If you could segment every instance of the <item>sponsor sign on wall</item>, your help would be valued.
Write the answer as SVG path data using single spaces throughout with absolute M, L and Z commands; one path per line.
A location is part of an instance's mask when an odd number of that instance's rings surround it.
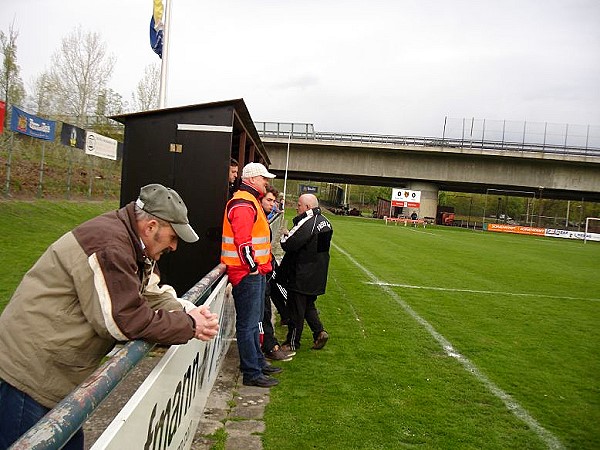
M 319 189 L 318 190 L 318 186 L 305 185 L 301 184 L 300 183 L 299 188 L 300 194 L 310 193 L 311 194 L 317 194 Z
M 399 189 L 393 188 L 392 191 L 391 205 L 394 207 L 401 207 L 420 208 L 420 203 L 421 191 L 416 191 L 405 189 Z
M 596 233 L 587 233 L 574 231 L 555 229 L 550 229 L 535 227 L 518 226 L 514 225 L 498 224 L 486 224 L 487 231 L 502 232 L 520 234 L 524 234 L 540 236 L 582 240 L 585 238 L 592 241 L 600 241 L 600 234 Z
M 522 226 L 501 224 L 496 224 L 491 223 L 487 224 L 487 231 L 505 232 L 519 234 L 524 234 L 541 236 L 545 236 L 545 228 L 533 227 Z
M 4 101 L 0 101 L 0 135 L 3 131 L 4 123 L 5 116 L 6 106 Z
M 86 141 L 86 131 L 83 129 L 67 123 L 63 123 L 61 133 L 61 144 L 67 146 L 84 150 Z
M 92 132 L 87 132 L 86 139 L 85 150 L 86 154 L 113 160 L 117 160 L 117 140 Z
M 36 138 L 50 141 L 54 140 L 56 122 L 51 120 L 45 119 L 28 113 L 14 106 L 13 106 L 10 126 L 11 130 L 17 132 Z
M 171 346 L 154 369 L 92 447 L 92 450 L 109 449 L 117 450 L 128 449 L 168 449 L 189 450 L 206 402 L 235 331 L 235 313 L 230 290 L 226 289 L 228 280 L 225 276 L 219 283 L 206 302 L 212 312 L 219 314 L 220 328 L 218 336 L 213 340 L 206 342 L 193 339 L 184 345 Z

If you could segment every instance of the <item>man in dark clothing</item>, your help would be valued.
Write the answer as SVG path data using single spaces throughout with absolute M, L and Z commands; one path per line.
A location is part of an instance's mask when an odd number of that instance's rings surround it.
M 312 194 L 304 194 L 299 197 L 297 205 L 297 215 L 293 220 L 294 227 L 281 238 L 281 247 L 286 252 L 277 276 L 283 275 L 288 293 L 288 308 L 291 318 L 285 344 L 281 347 L 285 351 L 293 351 L 299 348 L 305 319 L 313 332 L 314 350 L 323 348 L 329 337 L 321 322 L 315 304 L 317 296 L 325 293 L 329 261 L 329 251 L 333 230 L 331 224 L 321 213 L 317 198 Z
M 271 300 L 277 300 L 276 306 L 283 318 L 287 313 L 284 302 L 281 310 L 281 301 L 286 302 L 273 279 L 273 272 L 276 268 L 276 260 L 272 254 L 271 259 L 273 270 L 266 275 L 267 279 L 265 294 L 265 298 L 264 313 L 262 323 L 262 327 L 263 337 L 261 345 L 264 354 L 267 359 L 278 361 L 290 361 L 296 352 L 285 352 L 281 350 L 280 345 L 275 335 L 274 328 L 272 322 L 272 315 Z M 275 188 L 269 185 L 265 194 L 260 201 L 267 217 L 272 210 L 277 198 L 278 192 Z

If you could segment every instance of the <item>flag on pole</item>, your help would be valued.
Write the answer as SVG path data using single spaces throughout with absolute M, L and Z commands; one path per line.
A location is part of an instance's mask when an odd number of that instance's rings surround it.
M 164 30 L 163 15 L 164 9 L 162 0 L 153 0 L 153 14 L 151 18 L 150 25 L 150 43 L 153 51 L 162 59 L 163 43 L 163 34 Z

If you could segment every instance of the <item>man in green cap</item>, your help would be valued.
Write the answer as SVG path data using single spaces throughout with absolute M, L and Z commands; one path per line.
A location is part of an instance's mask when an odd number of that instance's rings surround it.
M 189 224 L 186 207 L 178 193 L 158 183 L 141 187 L 139 198 L 119 210 L 107 213 L 83 223 L 54 242 L 26 274 L 0 317 L 0 448 L 7 448 L 92 373 L 117 342 L 140 339 L 160 344 L 183 344 L 194 338 L 206 341 L 218 334 L 218 317 L 205 306 L 197 307 L 190 302 L 178 299 L 173 287 L 161 285 L 156 263 L 163 254 L 176 250 L 179 238 L 190 243 L 198 240 L 198 236 Z M 81 428 L 66 445 L 64 449 L 83 449 L 83 432 Z

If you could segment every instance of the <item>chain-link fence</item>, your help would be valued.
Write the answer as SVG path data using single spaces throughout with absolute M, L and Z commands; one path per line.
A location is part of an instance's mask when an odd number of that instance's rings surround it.
M 58 143 L 39 140 L 16 133 L 6 132 L 0 136 L 0 173 L 1 191 L 5 197 L 28 198 L 34 197 L 43 198 L 59 198 L 118 199 L 120 192 L 121 162 L 88 155 L 82 150 L 64 146 Z
M 455 118 L 447 117 L 444 124 L 443 137 L 447 139 L 455 139 L 470 142 L 475 146 L 479 143 L 491 141 L 512 146 L 537 146 L 547 150 L 558 150 L 570 148 L 591 149 L 600 149 L 600 126 L 569 124 L 564 124 L 507 120 L 498 120 L 467 118 Z

